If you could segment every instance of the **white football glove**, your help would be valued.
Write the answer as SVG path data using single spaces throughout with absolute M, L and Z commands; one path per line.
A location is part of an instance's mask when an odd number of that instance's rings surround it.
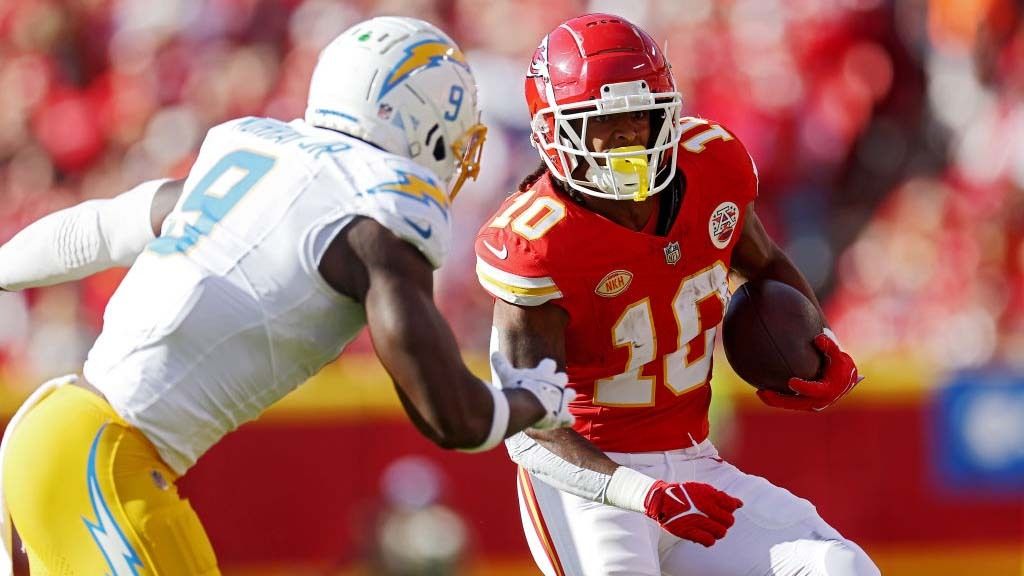
M 491 359 L 492 369 L 498 380 L 497 384 L 504 390 L 515 389 L 524 389 L 532 393 L 545 408 L 546 415 L 530 427 L 537 429 L 550 429 L 571 426 L 574 422 L 574 418 L 569 411 L 569 405 L 576 396 L 576 392 L 567 386 L 568 382 L 568 374 L 556 370 L 556 364 L 554 360 L 547 358 L 543 360 L 534 368 L 515 368 L 501 352 L 492 352 Z

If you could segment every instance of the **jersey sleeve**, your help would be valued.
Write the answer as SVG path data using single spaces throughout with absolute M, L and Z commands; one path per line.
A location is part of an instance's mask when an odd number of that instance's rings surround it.
M 685 172 L 686 165 L 700 158 L 701 166 L 714 170 L 725 180 L 727 190 L 719 191 L 728 195 L 742 207 L 756 199 L 758 191 L 758 174 L 756 164 L 738 137 L 722 125 L 706 119 L 693 117 L 683 117 L 680 124 L 680 162 Z
M 563 298 L 563 293 L 550 270 L 550 261 L 546 258 L 547 246 L 546 238 L 530 240 L 512 231 L 501 217 L 524 193 L 518 193 L 507 199 L 498 212 L 498 216 L 490 220 L 481 229 L 475 241 L 477 279 L 483 288 L 493 296 L 509 303 L 524 306 L 537 306 Z
M 362 178 L 356 210 L 357 214 L 374 219 L 397 236 L 415 246 L 427 259 L 435 269 L 441 267 L 450 251 L 452 234 L 450 200 L 447 194 L 429 172 L 410 162 L 399 162 L 392 159 L 369 170 L 369 178 Z

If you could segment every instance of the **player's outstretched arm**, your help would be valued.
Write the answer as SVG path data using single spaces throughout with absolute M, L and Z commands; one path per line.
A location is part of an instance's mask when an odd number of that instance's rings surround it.
M 144 183 L 113 198 L 87 201 L 48 215 L 26 227 L 0 248 L 0 290 L 15 290 L 56 284 L 79 279 L 113 267 L 131 265 L 147 244 L 158 234 L 163 221 L 173 208 L 181 193 L 183 180 L 156 180 Z
M 745 220 L 741 236 L 732 256 L 732 268 L 748 279 L 770 279 L 783 282 L 799 290 L 817 307 L 826 327 L 824 333 L 815 338 L 814 345 L 820 349 L 825 358 L 825 368 L 818 380 L 810 381 L 794 378 L 790 380 L 789 386 L 795 395 L 787 395 L 768 390 L 758 390 L 758 397 L 766 404 L 773 407 L 810 411 L 819 411 L 833 404 L 852 390 L 862 379 L 851 356 L 840 349 L 834 333 L 829 329 L 820 305 L 808 281 L 787 256 L 768 235 L 750 203 L 746 209 Z
M 573 393 L 566 389 L 566 376 L 554 370 L 554 361 L 524 370 L 505 368 L 501 391 L 475 377 L 463 363 L 454 336 L 433 302 L 433 269 L 416 248 L 373 220 L 361 217 L 346 228 L 332 243 L 320 264 L 320 272 L 334 288 L 365 304 L 368 327 L 378 356 L 394 382 L 400 398 L 411 419 L 426 436 L 443 448 L 478 450 L 492 448 L 507 436 L 539 422 L 557 426 L 571 423 L 567 407 Z
M 573 429 L 531 430 L 508 439 L 508 448 L 513 460 L 547 483 L 579 497 L 645 514 L 675 536 L 707 546 L 722 538 L 734 521 L 733 512 L 742 505 L 741 501 L 704 483 L 667 483 L 618 464 Z M 494 320 L 499 350 L 507 354 L 514 363 L 528 365 L 538 358 L 554 357 L 562 368 L 565 363 L 565 333 L 568 317 L 562 309 L 552 304 L 530 307 L 518 306 L 499 300 L 495 304 Z

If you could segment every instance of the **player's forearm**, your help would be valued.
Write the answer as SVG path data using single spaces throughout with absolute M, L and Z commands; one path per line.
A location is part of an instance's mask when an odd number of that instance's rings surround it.
M 407 400 L 407 408 L 416 412 L 420 421 L 432 431 L 428 437 L 442 448 L 481 451 L 497 446 L 506 435 L 532 423 L 543 415 L 543 409 L 527 398 L 501 391 L 476 378 L 463 364 L 453 335 L 434 305 L 429 293 L 419 290 L 410 291 L 398 284 L 382 280 L 367 293 L 367 312 L 374 344 L 380 359 Z
M 603 502 L 613 473 L 617 465 L 609 460 L 610 464 L 599 465 L 592 469 L 570 461 L 551 451 L 527 433 L 521 433 L 510 437 L 506 442 L 507 449 L 513 461 L 544 482 L 563 491 L 591 501 Z
M 617 464 L 572 430 L 558 430 L 540 434 L 534 431 L 510 437 L 506 443 L 510 455 L 514 461 L 542 481 L 563 491 L 585 499 L 638 512 L 644 512 L 645 497 L 657 480 Z M 533 440 L 536 436 L 543 437 L 540 441 Z M 552 452 L 549 448 L 557 450 L 559 454 Z
M 18 290 L 76 280 L 113 267 L 130 265 L 154 236 L 151 220 L 152 203 L 155 193 L 165 180 L 147 182 L 114 198 L 103 200 L 91 200 L 46 216 L 29 225 L 0 248 L 0 287 L 6 290 Z
M 608 475 L 612 474 L 618 465 L 603 452 L 573 429 L 543 430 L 527 430 L 527 435 L 547 450 L 556 456 L 575 466 Z
M 411 405 L 433 432 L 428 437 L 444 449 L 463 449 L 478 446 L 488 437 L 493 419 L 497 416 L 498 402 L 505 400 L 504 396 L 498 398 L 458 362 L 444 362 L 441 350 L 433 350 L 428 346 L 410 363 L 395 368 L 395 363 L 386 361 L 385 356 L 393 356 L 395 350 L 401 355 L 402 345 L 382 343 L 375 337 L 375 345 L 378 350 L 391 349 L 381 357 L 397 385 L 408 397 Z M 410 358 L 417 353 L 411 348 L 405 347 L 409 352 L 405 357 Z M 510 414 L 507 408 L 504 417 L 507 423 Z

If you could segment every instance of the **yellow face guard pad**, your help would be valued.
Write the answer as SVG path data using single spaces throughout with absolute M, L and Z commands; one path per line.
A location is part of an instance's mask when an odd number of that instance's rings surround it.
M 531 124 L 534 144 L 551 173 L 571 188 L 584 194 L 608 199 L 621 200 L 633 198 L 633 191 L 623 191 L 617 184 L 621 180 L 628 180 L 631 188 L 640 182 L 634 171 L 645 162 L 647 169 L 647 182 L 639 195 L 646 198 L 664 189 L 673 181 L 676 171 L 675 155 L 681 135 L 680 125 L 681 95 L 677 92 L 652 93 L 642 80 L 604 85 L 601 98 L 548 106 L 535 112 Z M 652 124 L 653 138 L 644 149 L 642 158 L 632 151 L 619 155 L 620 150 L 631 150 L 632 146 L 594 153 L 587 145 L 587 123 L 591 117 L 639 111 L 648 111 L 661 121 L 660 126 Z M 588 167 L 584 177 L 574 177 L 572 172 L 584 162 Z M 660 177 L 655 180 L 655 167 L 665 167 L 665 172 L 657 172 Z
M 632 199 L 637 202 L 641 202 L 649 198 L 648 161 L 645 147 L 637 145 L 611 149 L 607 151 L 618 154 L 632 153 L 636 155 L 628 156 L 613 156 L 608 159 L 608 164 L 611 170 L 618 173 L 635 177 L 639 183 Z
M 467 179 L 476 180 L 479 174 L 483 147 L 486 139 L 487 127 L 481 123 L 477 123 L 470 128 L 457 140 L 451 146 L 454 157 L 459 159 L 454 180 L 449 193 L 449 198 L 453 201 Z

